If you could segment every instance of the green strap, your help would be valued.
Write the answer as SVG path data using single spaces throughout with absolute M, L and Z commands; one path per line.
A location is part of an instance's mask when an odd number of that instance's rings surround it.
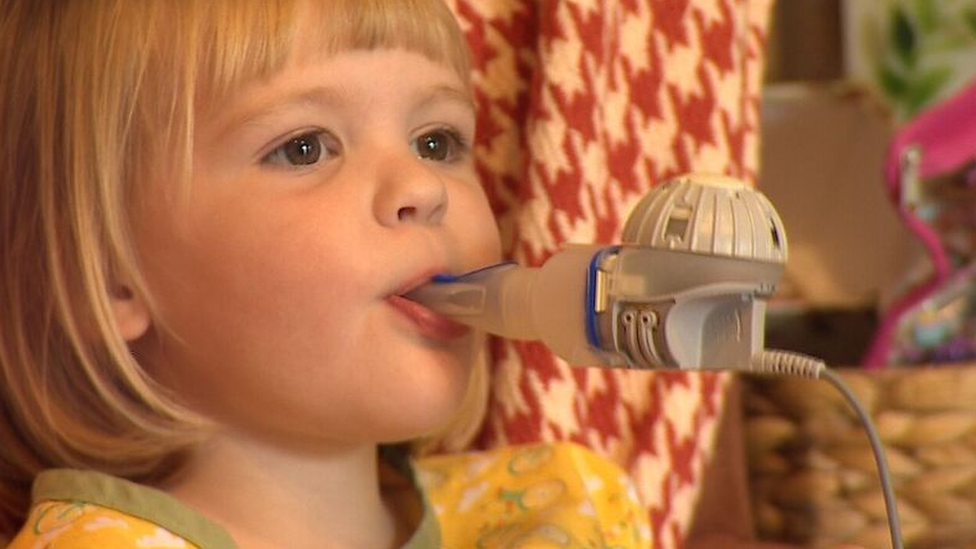
M 55 469 L 40 473 L 33 484 L 32 497 L 34 504 L 44 501 L 79 501 L 115 510 L 156 524 L 185 539 L 201 549 L 238 549 L 237 545 L 224 529 L 164 492 L 123 479 L 98 472 L 67 469 Z M 395 464 L 410 480 L 420 494 L 423 507 L 423 516 L 417 529 L 402 549 L 440 549 L 440 530 L 432 507 L 426 496 L 417 484 L 408 459 Z
M 164 492 L 98 472 L 63 469 L 44 471 L 36 477 L 31 495 L 34 503 L 50 500 L 84 502 L 115 510 L 156 524 L 183 538 L 202 549 L 237 549 L 237 545 L 225 530 Z

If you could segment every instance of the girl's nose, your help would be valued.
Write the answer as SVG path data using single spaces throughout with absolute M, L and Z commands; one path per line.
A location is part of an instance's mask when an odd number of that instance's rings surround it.
M 448 198 L 446 185 L 436 167 L 415 156 L 404 155 L 398 159 L 386 161 L 379 172 L 380 184 L 374 203 L 375 214 L 380 223 L 390 227 L 405 223 L 413 223 L 427 225 L 436 225 L 441 222 L 447 210 Z

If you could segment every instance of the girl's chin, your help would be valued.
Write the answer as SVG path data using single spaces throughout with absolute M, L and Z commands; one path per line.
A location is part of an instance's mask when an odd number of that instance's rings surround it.
M 426 437 L 434 433 L 441 433 L 449 426 L 463 419 L 463 416 L 472 414 L 469 410 L 473 408 L 469 399 L 475 398 L 473 394 L 468 394 L 468 376 L 457 380 L 449 386 L 404 388 L 400 394 L 392 396 L 387 412 L 388 417 L 395 432 L 386 437 L 388 442 Z M 405 394 L 410 390 L 414 394 Z
M 367 405 L 380 416 L 376 418 L 383 428 L 376 441 L 388 443 L 426 437 L 432 433 L 441 433 L 448 426 L 457 422 L 460 416 L 471 415 L 470 409 L 482 407 L 472 405 L 471 400 L 482 399 L 486 389 L 482 373 L 485 367 L 482 363 L 485 338 L 483 334 L 473 332 L 447 344 L 432 344 L 408 336 L 385 349 L 376 349 L 383 356 L 374 355 L 367 367 L 385 372 L 372 387 L 367 386 L 362 397 L 364 401 L 378 400 Z

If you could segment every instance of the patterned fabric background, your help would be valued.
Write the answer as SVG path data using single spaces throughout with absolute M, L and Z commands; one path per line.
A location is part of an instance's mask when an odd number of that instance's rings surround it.
M 480 107 L 477 152 L 480 172 L 497 215 L 507 255 L 524 265 L 539 265 L 565 242 L 616 242 L 629 211 L 647 189 L 664 178 L 693 170 L 730 174 L 754 183 L 757 171 L 758 109 L 769 0 L 450 0 L 468 37 L 474 54 L 476 92 Z M 492 394 L 487 422 L 478 443 L 482 447 L 546 440 L 577 441 L 615 459 L 633 475 L 650 515 L 657 548 L 680 547 L 690 521 L 696 490 L 722 408 L 726 377 L 711 375 L 570 369 L 539 343 L 494 341 Z

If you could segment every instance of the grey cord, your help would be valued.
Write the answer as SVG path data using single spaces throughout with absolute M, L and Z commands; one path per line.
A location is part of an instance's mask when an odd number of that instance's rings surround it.
M 883 492 L 893 549 L 903 549 L 900 524 L 893 488 L 891 484 L 890 474 L 882 443 L 875 427 L 868 414 L 854 394 L 844 382 L 842 378 L 834 372 L 825 368 L 820 375 L 829 382 L 842 393 L 854 409 L 864 426 L 874 453 Z
M 883 494 L 893 549 L 903 549 L 900 522 L 893 488 L 891 483 L 890 474 L 883 446 L 874 424 L 869 415 L 859 400 L 839 375 L 827 368 L 822 360 L 796 353 L 772 350 L 761 353 L 753 362 L 751 372 L 757 373 L 825 379 L 841 393 L 853 408 L 864 427 L 874 454 Z

